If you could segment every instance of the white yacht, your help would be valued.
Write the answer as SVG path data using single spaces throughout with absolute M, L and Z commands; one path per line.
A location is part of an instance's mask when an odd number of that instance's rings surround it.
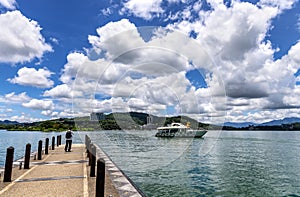
M 186 125 L 181 124 L 183 123 L 172 123 L 170 126 L 160 127 L 157 128 L 158 132 L 154 135 L 157 137 L 180 137 L 187 138 L 185 137 L 194 138 L 200 138 L 208 132 L 205 130 L 195 130 L 191 129 L 189 123 Z

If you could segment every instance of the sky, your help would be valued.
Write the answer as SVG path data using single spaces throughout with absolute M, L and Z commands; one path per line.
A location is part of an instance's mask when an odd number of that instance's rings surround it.
M 136 111 L 162 116 L 186 115 L 205 123 L 242 122 L 253 122 L 260 123 L 286 117 L 300 117 L 300 4 L 298 0 L 166 0 L 71 0 L 31 0 L 29 4 L 26 0 L 0 0 L 0 120 L 7 120 L 23 122 L 30 122 L 60 118 L 86 116 L 93 112 L 111 113 Z

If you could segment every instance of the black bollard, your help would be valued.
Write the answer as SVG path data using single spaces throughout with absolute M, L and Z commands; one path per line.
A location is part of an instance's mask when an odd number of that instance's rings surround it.
M 56 138 L 57 143 L 57 147 L 59 147 L 59 134 Z
M 89 136 L 85 135 L 85 145 L 87 149 L 87 144 L 88 137 Z M 87 152 L 88 150 L 85 151 Z
M 12 171 L 13 163 L 14 151 L 14 147 L 10 146 L 11 147 L 7 148 L 6 160 L 5 165 L 4 177 L 3 182 L 11 182 Z
M 52 140 L 52 150 L 55 150 L 55 137 L 53 135 Z
M 89 161 L 88 165 L 91 166 L 92 155 L 91 148 L 93 145 L 90 140 L 89 143 L 88 147 L 89 151 L 89 154 L 88 155 Z
M 96 148 L 93 144 L 91 147 L 91 160 L 90 173 L 90 177 L 94 177 L 97 175 L 95 175 L 96 159 Z
M 42 160 L 42 140 L 40 140 L 38 144 L 38 160 Z
M 86 145 L 87 152 L 86 150 L 87 156 L 88 158 L 90 154 L 89 153 L 90 149 L 89 151 L 90 144 L 90 140 L 88 136 L 87 140 Z
M 59 145 L 61 145 L 61 135 L 59 135 Z
M 45 155 L 48 155 L 49 143 L 49 138 L 46 138 L 45 143 Z
M 104 197 L 105 180 L 105 161 L 102 159 L 98 159 L 97 162 L 97 168 L 96 185 L 96 195 L 94 196 L 99 197 Z
M 29 142 L 26 146 L 25 154 L 24 163 L 24 169 L 29 169 L 30 155 L 31 149 L 31 145 Z

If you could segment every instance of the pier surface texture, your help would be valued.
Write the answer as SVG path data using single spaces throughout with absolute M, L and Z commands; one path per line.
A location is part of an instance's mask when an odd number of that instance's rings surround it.
M 30 197 L 37 196 L 63 196 L 65 197 L 82 196 L 86 197 L 91 196 L 95 196 L 95 183 L 96 185 L 95 177 L 89 177 L 89 169 L 85 146 L 82 144 L 74 144 L 72 147 L 72 152 L 64 152 L 64 145 L 55 148 L 55 150 L 49 150 L 49 155 L 43 155 L 42 160 L 30 160 L 30 169 L 19 169 L 18 163 L 13 169 L 12 176 L 12 182 L 3 182 L 3 176 L 1 176 L 0 185 L 0 196 L 6 196 L 13 197 L 26 196 Z M 108 175 L 106 173 L 105 188 L 105 196 L 111 196 L 116 197 L 120 196 L 119 194 L 113 185 Z

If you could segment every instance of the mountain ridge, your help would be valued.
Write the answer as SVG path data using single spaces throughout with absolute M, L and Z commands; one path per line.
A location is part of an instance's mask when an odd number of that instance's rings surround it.
M 286 117 L 286 118 L 275 120 L 270 121 L 262 123 L 244 122 L 226 122 L 222 125 L 225 126 L 239 128 L 253 126 L 278 126 L 286 124 L 291 124 L 300 122 L 300 118 L 294 117 Z
M 229 128 L 238 129 L 250 129 L 253 127 L 259 128 L 266 127 L 286 127 L 293 124 L 298 123 L 300 124 L 300 118 L 294 117 L 289 117 L 277 120 L 274 120 L 262 123 L 244 122 L 226 122 L 222 125 L 206 124 L 195 120 L 186 116 L 160 117 L 143 113 L 135 112 L 131 112 L 127 114 L 121 113 L 114 113 L 106 115 L 104 120 L 99 120 L 99 123 L 95 122 L 90 122 L 89 117 L 81 117 L 70 119 L 66 118 L 62 118 L 53 120 L 47 120 L 38 122 L 28 123 L 21 123 L 16 121 L 4 120 L 0 120 L 1 129 L 7 127 L 13 129 L 15 128 L 18 129 L 21 127 L 25 127 L 26 129 L 39 127 L 39 129 L 43 128 L 43 130 L 50 130 L 56 127 L 61 129 L 65 129 L 69 127 L 73 127 L 74 122 L 82 124 L 82 127 L 86 128 L 90 125 L 99 125 L 103 128 L 121 129 L 120 126 L 123 128 L 132 127 L 129 125 L 136 125 L 136 124 L 141 126 L 147 124 L 147 117 L 151 116 L 154 122 L 153 126 L 163 124 L 169 124 L 173 121 L 183 121 L 184 123 L 188 122 L 192 122 L 195 127 L 199 127 L 212 128 L 215 126 L 220 127 L 224 126 L 224 129 L 231 129 Z

